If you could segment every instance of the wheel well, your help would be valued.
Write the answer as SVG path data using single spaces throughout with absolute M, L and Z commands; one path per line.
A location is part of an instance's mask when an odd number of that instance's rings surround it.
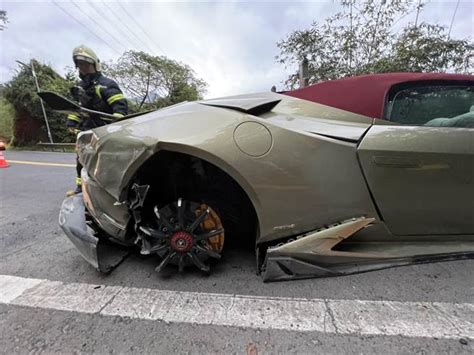
M 156 204 L 160 208 L 165 205 L 180 198 L 208 204 L 222 217 L 226 235 L 226 245 L 254 247 L 258 229 L 257 216 L 253 205 L 245 192 L 234 179 L 220 168 L 202 159 L 182 153 L 166 151 L 160 151 L 144 163 L 137 172 L 130 187 L 133 183 L 150 186 L 143 209 L 142 210 L 151 212 Z

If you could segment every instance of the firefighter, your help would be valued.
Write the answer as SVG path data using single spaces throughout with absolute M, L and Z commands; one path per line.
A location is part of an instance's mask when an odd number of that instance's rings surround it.
M 96 54 L 88 47 L 81 45 L 73 50 L 73 60 L 76 67 L 79 71 L 79 76 L 81 80 L 78 85 L 71 88 L 71 94 L 83 107 L 94 110 L 112 114 L 118 118 L 123 117 L 128 114 L 128 105 L 124 96 L 117 83 L 101 74 L 101 70 L 100 61 Z M 75 114 L 69 114 L 67 118 L 67 127 L 70 132 L 76 133 L 102 126 L 111 121 L 105 121 L 98 115 L 92 115 L 82 116 Z M 81 185 L 81 174 L 82 166 L 77 158 L 76 161 L 76 186 L 75 190 L 68 191 L 67 195 L 70 196 L 82 192 Z

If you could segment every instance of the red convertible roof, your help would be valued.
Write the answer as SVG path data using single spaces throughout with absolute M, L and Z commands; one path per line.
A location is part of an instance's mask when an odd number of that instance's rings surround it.
M 374 74 L 351 77 L 341 79 L 322 82 L 300 89 L 283 93 L 286 95 L 315 102 L 371 117 L 380 118 L 383 116 L 383 111 L 385 99 L 388 92 L 393 85 L 408 82 L 432 80 L 449 80 L 470 81 L 474 80 L 473 76 L 469 75 L 438 73 L 387 73 L 383 74 Z

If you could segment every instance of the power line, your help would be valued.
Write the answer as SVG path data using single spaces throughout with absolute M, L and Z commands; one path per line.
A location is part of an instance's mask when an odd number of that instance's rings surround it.
M 55 0 L 52 0 L 52 3 L 56 6 L 67 15 L 73 19 L 76 22 L 87 30 L 102 42 L 107 45 L 110 49 L 120 55 L 121 53 L 114 48 L 106 41 L 90 29 L 74 16 L 57 3 Z
M 453 14 L 449 29 L 447 38 L 448 38 L 449 41 L 450 35 L 454 21 L 458 8 L 460 1 L 461 0 L 458 0 L 456 5 L 455 10 Z
M 132 44 L 131 48 L 136 47 L 136 41 L 132 39 L 126 31 L 122 29 L 122 25 L 123 23 L 119 17 L 118 20 L 120 24 L 119 26 L 114 26 L 113 29 L 119 31 L 121 35 L 124 35 L 123 38 L 127 38 L 127 40 Z M 93 1 L 89 1 L 88 4 L 92 6 L 92 7 L 98 14 L 102 14 L 102 16 L 105 16 L 106 11 L 101 11 L 101 9 L 97 7 L 96 6 Z M 108 18 L 110 24 L 116 23 L 115 18 L 114 20 L 113 16 L 111 17 L 113 21 L 110 21 L 110 18 Z M 110 8 L 106 6 L 107 10 L 110 10 Z
M 447 41 L 449 41 L 450 37 L 450 35 L 454 21 L 458 8 L 460 1 L 461 0 L 458 0 L 452 17 L 448 33 L 447 37 Z M 447 49 L 444 56 L 444 59 L 446 62 L 446 68 L 445 66 L 446 70 L 448 66 L 448 62 L 446 61 L 447 57 L 448 52 Z
M 108 9 L 110 12 L 120 20 L 121 20 L 121 25 L 125 26 L 125 27 L 129 32 L 127 33 L 131 33 L 144 47 L 145 48 L 151 52 L 149 53 L 153 53 L 155 51 L 145 42 L 130 28 L 126 22 L 121 19 L 120 15 L 119 15 L 114 11 L 112 6 L 109 6 Z
M 123 43 L 119 40 L 112 34 L 99 23 L 92 17 L 79 7 L 75 2 L 71 2 L 75 7 L 87 17 L 94 23 L 102 30 L 112 38 L 115 42 L 119 44 L 119 46 L 123 46 Z
M 118 2 L 118 4 L 127 15 L 128 17 L 132 19 L 132 20 L 135 24 L 142 32 L 162 53 L 164 56 L 164 51 L 161 50 L 160 46 L 157 45 L 154 41 L 147 33 L 142 27 L 134 18 L 134 17 L 129 14 L 128 12 L 123 6 L 121 2 Z

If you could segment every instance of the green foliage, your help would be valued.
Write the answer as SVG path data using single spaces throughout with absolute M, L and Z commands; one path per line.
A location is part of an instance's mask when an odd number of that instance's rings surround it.
M 6 99 L 14 107 L 15 113 L 15 145 L 21 145 L 34 143 L 40 140 L 47 141 L 45 120 L 41 109 L 40 100 L 36 92 L 36 87 L 30 66 L 21 66 L 17 74 L 6 85 L 3 93 Z M 74 83 L 63 78 L 58 74 L 48 65 L 39 63 L 35 60 L 30 61 L 34 66 L 41 90 L 53 91 L 65 96 L 69 96 L 69 89 Z M 65 121 L 66 115 L 51 110 L 45 105 L 47 117 L 54 142 L 70 142 L 75 139 L 67 132 Z
M 411 0 L 377 0 L 342 0 L 342 11 L 328 18 L 322 23 L 314 22 L 309 29 L 293 31 L 283 40 L 277 43 L 280 53 L 275 59 L 287 67 L 295 67 L 303 58 L 307 58 L 309 63 L 309 82 L 313 83 L 323 80 L 329 80 L 348 76 L 368 73 L 406 71 L 416 72 L 452 70 L 456 72 L 472 72 L 472 65 L 469 61 L 473 54 L 474 45 L 467 40 L 449 39 L 445 27 L 425 23 L 408 25 L 399 33 L 394 33 L 394 26 L 398 20 L 415 11 L 420 11 L 426 4 Z M 295 73 L 288 78 L 286 85 L 291 88 L 298 84 L 299 76 Z
M 5 24 L 8 23 L 8 19 L 7 14 L 5 10 L 0 10 L 0 31 L 3 31 L 5 28 L 6 27 Z
M 143 52 L 131 51 L 127 51 L 114 63 L 104 64 L 103 69 L 104 73 L 118 82 L 121 87 L 129 96 L 133 97 L 133 102 L 130 106 L 131 111 L 138 110 L 142 111 L 157 108 L 163 107 L 184 101 L 193 101 L 201 98 L 207 85 L 203 80 L 196 78 L 193 70 L 187 65 L 175 61 L 162 56 L 153 56 Z
M 387 55 L 383 60 L 391 62 L 391 71 L 435 72 L 448 68 L 456 72 L 468 72 L 473 69 L 469 61 L 473 54 L 474 45 L 466 40 L 446 39 L 445 27 L 424 23 L 417 26 L 410 26 L 406 27 L 394 43 L 392 49 L 392 54 Z M 372 69 L 369 65 L 368 69 L 374 71 L 388 71 L 384 67 L 378 68 L 379 63 L 375 62 Z
M 5 139 L 8 143 L 13 137 L 13 127 L 15 112 L 13 107 L 7 100 L 0 96 L 0 139 Z

